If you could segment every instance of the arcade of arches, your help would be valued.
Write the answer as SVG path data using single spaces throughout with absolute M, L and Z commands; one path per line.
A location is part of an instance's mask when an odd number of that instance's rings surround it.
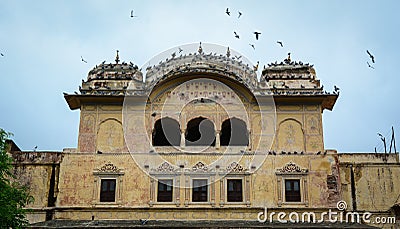
M 202 117 L 192 118 L 187 124 L 186 131 L 181 130 L 179 122 L 171 118 L 167 117 L 159 119 L 155 122 L 152 137 L 152 142 L 153 146 L 215 146 L 219 147 L 220 146 L 248 146 L 249 142 L 249 136 L 246 123 L 240 119 L 234 118 L 227 119 L 223 121 L 220 130 L 216 130 L 214 123 L 209 119 Z M 182 132 L 184 132 L 185 141 L 183 141 L 186 145 L 181 145 Z

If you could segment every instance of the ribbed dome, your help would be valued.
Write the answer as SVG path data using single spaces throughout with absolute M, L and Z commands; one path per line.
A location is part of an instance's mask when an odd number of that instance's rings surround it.
M 105 63 L 105 61 L 100 64 L 95 66 L 88 74 L 87 81 L 82 80 L 82 85 L 79 89 L 82 95 L 88 94 L 101 95 L 123 95 L 125 90 L 126 90 L 131 82 L 134 81 L 135 85 L 139 85 L 140 88 L 143 83 L 143 75 L 136 65 L 131 62 L 128 63 L 124 62 L 120 63 L 118 51 L 117 52 L 115 63 Z
M 129 80 L 133 79 L 135 80 L 142 81 L 143 77 L 141 72 L 139 70 L 137 65 L 134 65 L 131 61 L 129 64 L 124 62 L 120 63 L 106 63 L 104 62 L 99 65 L 94 67 L 88 74 L 88 76 L 87 81 L 98 80 L 124 80 L 128 79 Z

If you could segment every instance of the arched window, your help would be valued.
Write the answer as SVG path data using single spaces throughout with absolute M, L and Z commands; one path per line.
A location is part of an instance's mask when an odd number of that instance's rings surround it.
M 247 146 L 249 142 L 248 132 L 247 130 L 246 123 L 243 121 L 239 119 L 235 118 L 225 120 L 222 124 L 221 129 L 220 142 L 221 146 Z
M 188 123 L 185 137 L 186 139 L 186 146 L 215 146 L 215 133 L 214 124 L 208 119 L 201 117 L 190 120 Z
M 153 146 L 179 146 L 180 144 L 180 137 L 181 139 L 180 128 L 179 124 L 176 120 L 169 118 L 163 118 L 158 120 L 157 120 L 154 126 L 152 141 Z

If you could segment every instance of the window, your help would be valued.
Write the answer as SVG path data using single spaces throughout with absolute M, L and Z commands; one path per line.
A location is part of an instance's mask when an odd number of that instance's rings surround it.
M 220 142 L 221 146 L 247 146 L 249 142 L 248 132 L 246 127 L 246 123 L 243 121 L 239 119 L 235 118 L 225 120 L 222 124 L 221 129 Z
M 208 190 L 207 179 L 195 179 L 194 181 L 193 179 L 192 202 L 207 202 L 208 200 Z
M 215 146 L 215 131 L 213 122 L 212 122 L 208 119 L 201 117 L 190 120 L 187 125 L 187 129 L 185 137 L 186 139 L 186 146 Z
M 164 180 L 159 180 L 158 183 L 157 202 L 172 202 L 173 196 L 173 188 L 172 183 L 173 185 L 173 180 L 171 179 L 168 179 Z
M 164 118 L 157 120 L 155 123 L 153 132 L 152 141 L 153 146 L 179 146 L 180 144 L 181 135 L 179 123 L 175 120 L 170 118 Z
M 301 202 L 300 187 L 300 180 L 298 179 L 286 179 L 285 182 L 285 198 L 286 202 Z
M 116 180 L 117 179 L 101 179 L 101 185 L 100 198 L 100 202 L 115 202 L 116 181 Z
M 243 201 L 242 184 L 242 179 L 228 179 L 227 182 L 227 202 L 241 202 Z

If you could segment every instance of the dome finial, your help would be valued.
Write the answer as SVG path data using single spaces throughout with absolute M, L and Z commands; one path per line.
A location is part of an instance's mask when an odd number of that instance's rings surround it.
M 198 52 L 199 54 L 203 54 L 203 50 L 201 45 L 201 41 L 199 45 Z
M 119 50 L 116 50 L 116 53 L 117 51 L 115 62 L 116 60 L 116 64 L 118 64 L 120 60 L 119 57 Z

